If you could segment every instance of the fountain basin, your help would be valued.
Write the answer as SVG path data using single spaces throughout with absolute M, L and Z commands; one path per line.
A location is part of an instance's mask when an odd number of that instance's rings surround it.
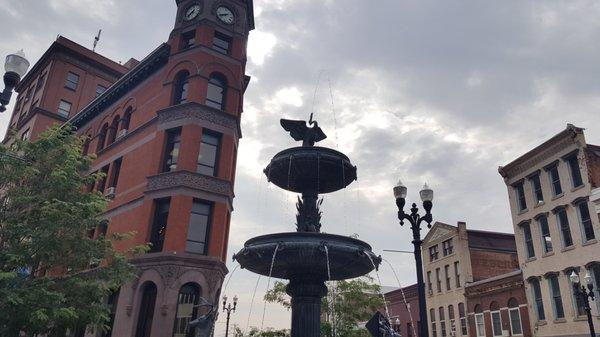
M 324 281 L 329 279 L 328 273 L 326 247 L 329 255 L 329 268 L 332 280 L 342 280 L 362 276 L 372 271 L 381 262 L 381 258 L 374 254 L 370 245 L 360 240 L 344 236 L 322 233 L 292 232 L 266 235 L 253 238 L 247 241 L 244 246 L 233 258 L 239 262 L 241 267 L 262 275 L 269 276 L 271 264 L 276 247 L 279 245 L 273 267 L 271 276 L 282 279 L 309 278 Z
M 294 147 L 282 151 L 275 155 L 268 166 L 264 170 L 268 180 L 283 189 L 299 193 L 303 193 L 307 191 L 314 191 L 320 194 L 325 193 L 330 193 L 344 188 L 357 179 L 357 172 L 356 167 L 352 165 L 348 157 L 342 153 L 332 149 L 321 147 Z

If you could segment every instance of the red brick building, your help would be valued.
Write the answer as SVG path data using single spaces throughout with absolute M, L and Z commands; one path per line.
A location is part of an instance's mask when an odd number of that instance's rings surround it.
M 137 267 L 137 277 L 109 299 L 113 305 L 112 336 L 158 337 L 171 336 L 186 336 L 186 325 L 197 313 L 191 308 L 201 296 L 217 304 L 223 279 L 227 271 L 225 263 L 232 205 L 238 142 L 241 136 L 240 119 L 243 109 L 243 95 L 250 79 L 245 74 L 247 36 L 254 26 L 252 0 L 176 0 L 177 8 L 175 26 L 167 41 L 141 61 L 131 60 L 124 65 L 120 65 L 60 36 L 25 77 L 16 89 L 19 94 L 11 122 L 17 137 L 34 139 L 50 125 L 68 121 L 78 128 L 78 133 L 88 137 L 83 151 L 97 155 L 92 171 L 104 172 L 107 176 L 94 187 L 112 199 L 104 216 L 111 220 L 107 228 L 98 228 L 95 235 L 136 231 L 135 240 L 117 245 L 122 250 L 148 242 L 153 243 L 151 252 L 132 261 Z M 80 334 L 96 335 L 89 331 Z
M 523 279 L 521 269 L 511 272 L 468 284 L 465 287 L 465 295 L 469 314 L 468 319 L 471 337 L 484 336 L 522 336 L 527 337 L 532 336 Z
M 417 283 L 403 288 L 394 290 L 384 294 L 387 302 L 390 315 L 390 321 L 395 331 L 400 332 L 401 336 L 406 337 L 420 337 L 420 332 L 419 305 Z

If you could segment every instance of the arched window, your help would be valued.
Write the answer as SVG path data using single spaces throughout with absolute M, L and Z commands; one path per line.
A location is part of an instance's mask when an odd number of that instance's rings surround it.
M 128 130 L 130 126 L 130 123 L 133 109 L 130 106 L 126 111 L 121 122 L 121 126 L 120 130 Z
M 186 70 L 178 74 L 175 79 L 174 84 L 174 88 L 173 105 L 183 104 L 187 102 L 188 91 L 189 79 L 189 74 Z
M 173 337 L 193 337 L 193 332 L 188 327 L 189 322 L 197 318 L 197 307 L 194 307 L 199 304 L 200 292 L 199 288 L 196 284 L 188 283 L 181 287 L 179 293 L 175 319 Z
M 216 74 L 212 74 L 209 79 L 207 92 L 206 105 L 220 110 L 224 110 L 226 93 L 227 84 L 225 79 L 222 75 Z
M 142 297 L 140 303 L 139 312 L 137 320 L 137 325 L 135 337 L 150 337 L 155 305 L 157 294 L 157 290 L 156 285 L 152 282 L 148 282 L 143 286 Z
M 88 154 L 89 150 L 89 146 L 91 141 L 91 137 L 90 135 L 86 135 L 83 140 L 82 149 L 82 153 L 84 156 Z
M 106 136 L 107 138 L 108 127 L 109 127 L 107 123 L 105 123 L 102 127 L 98 136 L 97 152 L 101 151 L 105 146 Z
M 490 311 L 492 327 L 493 336 L 502 336 L 502 321 L 498 303 L 494 301 L 490 304 Z
M 115 116 L 108 130 L 106 145 L 107 146 L 113 143 L 116 139 L 119 121 L 120 120 L 120 116 L 116 115 L 118 116 Z
M 521 335 L 522 333 L 522 329 L 521 320 L 518 301 L 514 298 L 510 298 L 508 302 L 509 314 L 510 323 L 511 329 L 511 335 Z
M 112 292 L 108 298 L 107 303 L 110 309 L 109 320 L 108 325 L 107 323 L 108 329 L 104 332 L 103 332 L 101 336 L 104 337 L 112 337 L 112 330 L 114 323 L 118 301 L 118 298 L 120 293 L 120 289 L 116 289 L 118 290 Z
M 467 321 L 464 304 L 462 302 L 458 304 L 458 309 L 459 313 L 460 323 L 461 334 L 465 336 L 469 335 L 468 334 L 467 325 Z
M 476 336 L 479 337 L 484 337 L 486 336 L 485 327 L 485 323 L 484 318 L 481 307 L 480 305 L 476 305 L 474 308 L 475 316 Z
M 430 310 L 430 316 L 432 337 L 437 337 L 437 330 L 435 310 L 436 309 L 432 308 Z

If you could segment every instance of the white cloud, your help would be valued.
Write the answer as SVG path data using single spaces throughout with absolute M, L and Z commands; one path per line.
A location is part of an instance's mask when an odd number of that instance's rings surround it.
M 250 33 L 251 37 L 248 44 L 248 54 L 250 61 L 257 65 L 262 65 L 267 57 L 270 55 L 273 49 L 277 43 L 277 39 L 274 34 L 257 30 Z

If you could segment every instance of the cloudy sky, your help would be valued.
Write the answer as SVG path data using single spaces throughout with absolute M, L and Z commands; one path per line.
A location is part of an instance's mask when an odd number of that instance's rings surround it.
M 255 235 L 293 230 L 293 196 L 269 185 L 260 173 L 271 157 L 282 148 L 295 144 L 278 126 L 278 118 L 307 118 L 312 111 L 329 137 L 322 145 L 343 150 L 358 167 L 358 181 L 345 190 L 325 197 L 323 231 L 345 235 L 356 234 L 392 263 L 404 285 L 415 282 L 413 255 L 386 253 L 382 249 L 411 250 L 409 229 L 398 226 L 391 188 L 400 177 L 409 188 L 409 199 L 418 201 L 418 191 L 425 181 L 435 190 L 434 219 L 451 224 L 466 220 L 468 228 L 511 232 L 512 228 L 506 190 L 497 168 L 565 128 L 567 122 L 586 128 L 589 143 L 600 143 L 598 107 L 600 103 L 600 4 L 596 1 L 542 1 L 268 0 L 255 0 L 256 30 L 250 34 L 248 72 L 253 79 L 247 92 L 236 190 L 235 211 L 232 221 L 230 255 L 239 250 L 245 240 Z M 104 29 L 98 52 L 115 60 L 141 59 L 167 38 L 174 22 L 175 0 L 0 0 L 0 56 L 22 48 L 32 61 L 37 60 L 59 33 L 89 48 L 98 29 Z M 251 311 L 251 302 L 258 276 L 239 270 L 234 273 L 225 293 L 240 295 L 239 311 L 232 316 L 233 322 L 243 328 L 263 325 L 263 296 L 268 280 L 261 278 Z M 269 304 L 263 326 L 288 327 L 289 313 Z M 398 286 L 390 267 L 380 268 L 383 285 Z M 0 133 L 4 134 L 9 119 L 6 113 L 0 117 Z M 219 321 L 217 337 L 223 333 L 223 318 Z M 230 271 L 237 265 L 228 261 Z

